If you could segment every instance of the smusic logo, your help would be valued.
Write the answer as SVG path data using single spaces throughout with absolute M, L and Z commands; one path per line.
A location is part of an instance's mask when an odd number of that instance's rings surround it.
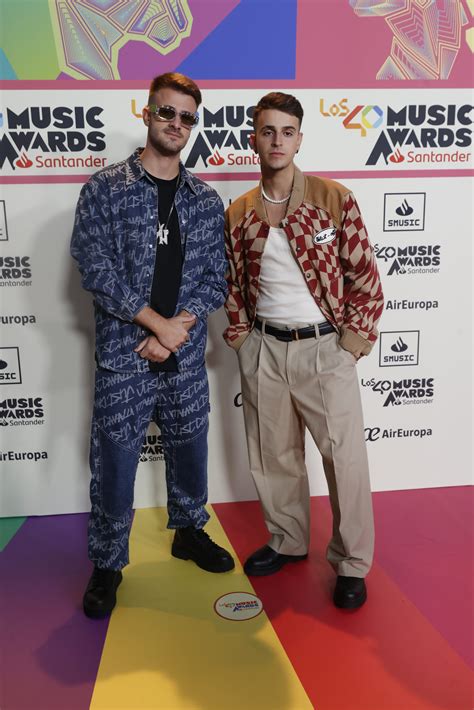
M 397 366 L 418 365 L 419 361 L 419 347 L 420 331 L 398 331 L 394 332 L 381 332 L 379 343 L 379 366 L 384 367 Z
M 19 347 L 0 347 L 0 385 L 22 384 L 22 381 L 19 350 Z
M 5 200 L 0 200 L 0 241 L 8 241 L 8 229 L 7 224 L 6 205 Z
M 386 193 L 384 196 L 384 224 L 383 231 L 387 232 L 404 231 L 423 231 L 425 224 L 425 211 L 426 193 Z

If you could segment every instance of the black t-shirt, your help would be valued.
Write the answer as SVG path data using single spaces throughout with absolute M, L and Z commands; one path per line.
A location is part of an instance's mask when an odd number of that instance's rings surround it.
M 156 256 L 150 303 L 151 308 L 167 319 L 174 316 L 180 287 L 183 259 L 178 217 L 174 202 L 179 177 L 168 180 L 156 178 L 148 173 L 149 177 L 156 183 L 158 190 L 159 223 L 157 227 L 157 233 Z M 175 355 L 172 353 L 167 360 L 162 363 L 149 362 L 150 371 L 178 371 Z

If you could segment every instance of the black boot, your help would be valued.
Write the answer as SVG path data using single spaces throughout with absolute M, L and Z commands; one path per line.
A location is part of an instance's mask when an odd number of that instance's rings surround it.
M 367 594 L 365 582 L 363 578 L 359 578 L 348 576 L 338 576 L 334 591 L 333 600 L 336 607 L 346 609 L 354 609 L 358 608 L 364 604 L 367 598 Z
M 86 616 L 90 618 L 99 619 L 107 617 L 112 611 L 116 603 L 116 591 L 122 580 L 122 572 L 95 567 L 86 589 L 83 600 L 83 609 Z
M 191 559 L 201 568 L 207 571 L 216 573 L 229 571 L 234 568 L 234 561 L 230 554 L 223 548 L 214 543 L 209 536 L 204 530 L 190 527 L 176 529 L 171 552 L 174 557 L 185 560 Z

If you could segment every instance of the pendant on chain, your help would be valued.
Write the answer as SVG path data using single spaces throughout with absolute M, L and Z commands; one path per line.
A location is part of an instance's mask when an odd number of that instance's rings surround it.
M 168 241 L 169 229 L 167 229 L 167 222 L 166 224 L 162 224 L 160 223 L 157 231 L 157 235 L 156 236 L 158 245 L 168 245 Z

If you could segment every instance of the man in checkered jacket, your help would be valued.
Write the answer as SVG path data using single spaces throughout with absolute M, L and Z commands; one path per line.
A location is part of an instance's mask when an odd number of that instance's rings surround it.
M 244 569 L 248 575 L 267 575 L 277 572 L 284 564 L 305 559 L 308 555 L 310 498 L 304 453 L 304 439 L 307 426 L 321 454 L 333 513 L 333 534 L 327 549 L 327 557 L 337 574 L 333 603 L 342 608 L 357 608 L 366 601 L 365 577 L 372 564 L 374 539 L 372 506 L 366 446 L 356 365 L 358 359 L 370 353 L 377 336 L 377 324 L 383 308 L 382 291 L 374 254 L 355 198 L 347 188 L 331 180 L 303 175 L 292 161 L 302 142 L 301 125 L 304 112 L 297 98 L 275 91 L 262 98 L 255 109 L 252 146 L 260 158 L 262 177 L 260 184 L 231 204 L 226 213 L 226 245 L 229 265 L 226 309 L 230 324 L 224 334 L 227 344 L 237 351 L 241 375 L 244 413 L 251 471 L 261 502 L 271 540 L 247 559 Z

